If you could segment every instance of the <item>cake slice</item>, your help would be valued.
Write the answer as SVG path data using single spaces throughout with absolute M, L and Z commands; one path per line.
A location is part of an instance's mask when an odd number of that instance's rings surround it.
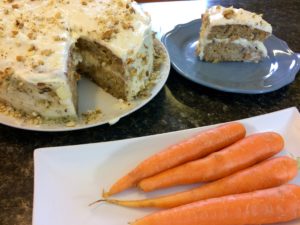
M 261 18 L 263 16 L 241 9 L 237 9 L 232 7 L 226 8 L 218 5 L 210 8 L 202 15 L 202 23 L 198 45 L 196 50 L 201 60 L 210 62 L 233 61 L 254 62 L 258 62 L 267 56 L 267 50 L 263 43 L 264 40 L 271 35 L 272 31 L 271 25 Z

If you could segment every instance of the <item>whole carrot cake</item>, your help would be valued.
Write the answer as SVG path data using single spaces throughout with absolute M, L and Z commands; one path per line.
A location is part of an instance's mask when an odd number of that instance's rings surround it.
M 135 2 L 128 0 L 35 0 L 24 0 L 20 1 L 12 0 L 2 0 L 0 4 L 0 101 L 10 105 L 27 113 L 34 113 L 46 118 L 54 119 L 61 118 L 77 118 L 77 82 L 82 74 L 86 76 L 115 97 L 127 100 L 135 98 L 146 86 L 152 71 L 153 61 L 153 38 L 149 16 L 143 12 Z
M 218 5 L 210 8 L 202 15 L 202 23 L 199 40 L 197 48 L 197 53 L 201 60 L 212 62 L 231 61 L 258 62 L 267 56 L 267 50 L 263 43 L 264 40 L 272 34 L 272 28 L 269 23 L 262 19 L 262 16 L 242 9 L 237 9 L 232 7 L 226 8 Z

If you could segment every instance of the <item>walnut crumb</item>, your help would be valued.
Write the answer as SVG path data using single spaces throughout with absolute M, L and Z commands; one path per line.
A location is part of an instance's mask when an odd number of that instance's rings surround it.
M 233 18 L 235 13 L 233 9 L 226 9 L 225 11 L 224 9 L 223 15 L 226 19 L 230 19 Z
M 54 17 L 57 19 L 63 18 L 62 17 L 62 16 L 60 12 L 57 12 Z
M 36 46 L 32 44 L 31 46 L 30 44 L 30 47 L 28 49 L 29 52 L 34 51 L 38 50 L 37 49 L 37 47 Z
M 122 22 L 122 28 L 126 30 L 131 29 L 134 31 L 134 28 L 131 23 Z
M 67 40 L 63 37 L 58 36 L 55 36 L 54 35 L 53 40 L 58 42 L 60 41 L 64 41 Z
M 23 56 L 18 55 L 17 57 L 16 55 L 16 60 L 19 62 L 24 62 L 25 61 L 25 57 Z
M 83 0 L 81 0 L 81 4 L 83 5 L 87 5 L 88 4 L 87 1 Z
M 133 63 L 134 60 L 132 58 L 128 58 L 126 61 L 126 64 L 130 64 Z
M 16 27 L 19 27 L 17 28 L 22 29 L 24 27 L 24 23 L 17 19 L 15 22 Z
M 35 40 L 37 37 L 36 33 L 31 32 L 27 34 L 27 37 L 31 40 Z
M 13 68 L 9 67 L 6 67 L 8 68 L 5 68 L 4 73 L 6 76 L 9 76 L 13 74 L 14 72 Z
M 114 30 L 112 29 L 110 29 L 106 31 L 102 34 L 102 40 L 110 40 L 111 39 L 114 32 Z
M 20 8 L 19 4 L 16 3 L 12 5 L 12 8 L 15 9 L 19 9 Z
M 19 32 L 17 30 L 13 30 L 12 33 L 12 37 L 16 37 L 14 36 L 18 35 Z
M 50 49 L 44 49 L 46 50 L 42 50 L 41 53 L 41 54 L 45 56 L 49 56 L 54 53 L 54 51 Z
M 76 126 L 76 122 L 74 121 L 68 121 L 65 125 L 68 127 L 75 127 Z
M 83 119 L 86 124 L 88 124 L 98 121 L 100 119 L 101 119 L 102 112 L 101 111 L 98 107 L 97 109 L 91 110 L 86 111 L 88 112 L 82 113 Z

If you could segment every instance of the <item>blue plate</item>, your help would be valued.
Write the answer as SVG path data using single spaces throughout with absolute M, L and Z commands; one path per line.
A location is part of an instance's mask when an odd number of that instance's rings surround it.
M 260 94 L 274 91 L 294 81 L 296 75 L 300 67 L 300 55 L 293 52 L 286 43 L 273 35 L 268 38 L 265 42 L 266 47 L 268 51 L 268 57 L 259 63 L 239 62 L 233 62 L 211 63 L 200 61 L 198 57 L 195 53 L 195 48 L 197 44 L 201 24 L 201 20 L 197 19 L 186 24 L 178 25 L 172 30 L 167 33 L 162 37 L 162 41 L 168 50 L 173 67 L 182 75 L 188 79 L 205 86 L 219 90 L 228 92 L 252 94 Z

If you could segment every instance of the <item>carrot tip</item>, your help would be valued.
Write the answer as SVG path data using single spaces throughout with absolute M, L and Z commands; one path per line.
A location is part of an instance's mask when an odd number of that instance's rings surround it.
M 104 192 L 103 190 L 102 196 L 103 198 L 107 198 L 111 196 L 112 195 L 108 192 Z
M 102 192 L 102 196 L 103 198 L 107 198 L 111 196 L 111 195 L 110 191 L 108 191 L 106 192 L 103 188 Z
M 106 200 L 104 199 L 100 199 L 98 200 L 97 200 L 89 204 L 88 206 L 91 206 L 101 202 L 106 202 Z

